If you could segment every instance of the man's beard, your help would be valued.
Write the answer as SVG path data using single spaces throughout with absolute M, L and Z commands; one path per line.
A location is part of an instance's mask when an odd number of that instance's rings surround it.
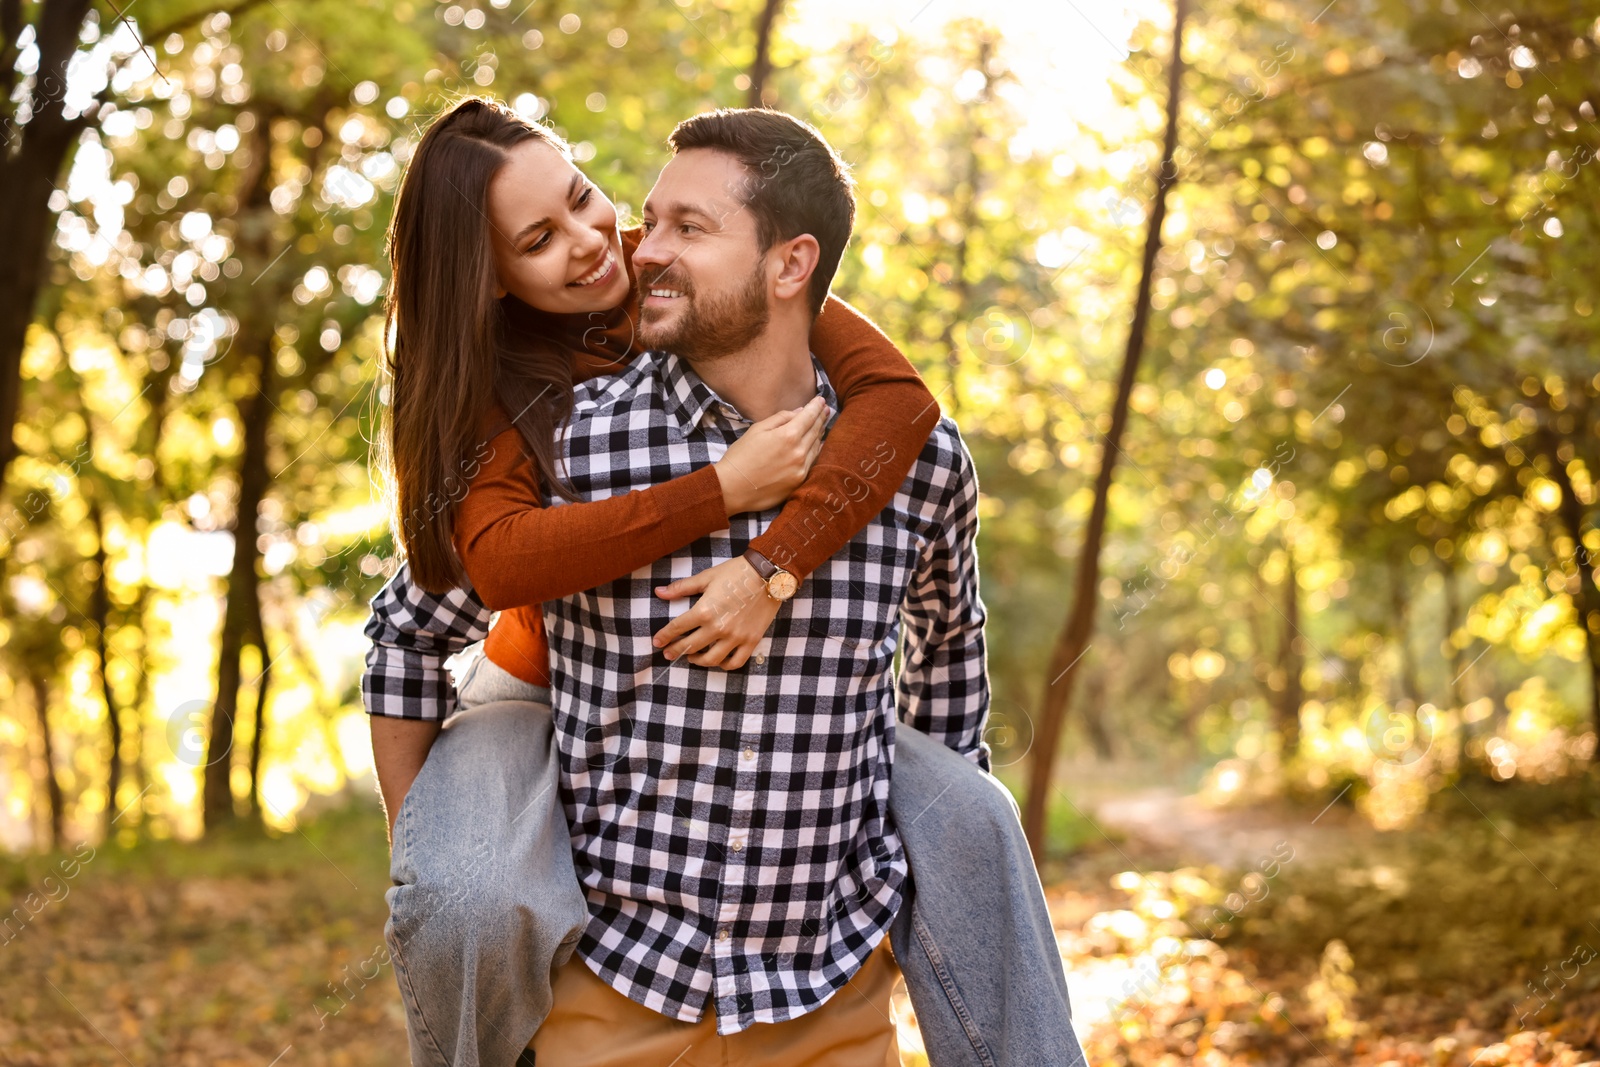
M 711 360 L 743 350 L 760 335 L 769 321 L 770 312 L 762 269 L 758 267 L 749 275 L 745 285 L 728 296 L 700 298 L 686 277 L 667 270 L 640 282 L 643 291 L 657 286 L 674 289 L 684 294 L 678 298 L 686 305 L 670 323 L 651 323 L 651 309 L 646 309 L 641 317 L 640 338 L 646 348 L 671 352 L 692 362 Z

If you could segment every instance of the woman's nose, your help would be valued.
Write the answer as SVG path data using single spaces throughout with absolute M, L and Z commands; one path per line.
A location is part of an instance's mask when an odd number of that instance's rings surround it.
M 572 246 L 574 258 L 585 261 L 591 260 L 596 256 L 600 254 L 609 242 L 606 235 L 602 232 L 586 226 Z

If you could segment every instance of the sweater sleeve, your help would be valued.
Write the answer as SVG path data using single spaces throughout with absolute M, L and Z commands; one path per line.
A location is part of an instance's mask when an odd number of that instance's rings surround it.
M 832 295 L 813 325 L 810 343 L 842 404 L 809 476 L 765 532 L 751 542 L 751 547 L 801 579 L 837 552 L 881 511 L 898 491 L 941 415 L 937 402 L 908 360 L 868 318 Z
M 728 525 L 719 477 L 712 466 L 655 486 L 602 500 L 543 508 L 533 461 L 525 455 L 521 434 L 514 426 L 496 435 L 455 511 L 455 545 L 474 590 L 491 611 L 535 604 L 580 592 L 623 576 Z

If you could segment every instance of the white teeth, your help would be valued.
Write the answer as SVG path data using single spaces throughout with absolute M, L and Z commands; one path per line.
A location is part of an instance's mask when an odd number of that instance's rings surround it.
M 674 298 L 681 296 L 680 292 L 668 289 L 653 289 L 649 289 L 649 295 L 657 297 Z
M 614 260 L 613 254 L 608 250 L 602 262 L 596 269 L 572 284 L 579 286 L 591 284 L 607 273 L 612 267 Z

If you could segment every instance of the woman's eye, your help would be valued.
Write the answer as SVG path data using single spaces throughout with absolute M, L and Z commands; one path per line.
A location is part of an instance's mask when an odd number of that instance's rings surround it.
M 582 208 L 590 202 L 593 191 L 593 187 L 587 187 L 580 195 L 577 201 L 578 207 Z
M 525 250 L 524 254 L 530 254 L 544 249 L 548 244 L 551 239 L 549 233 L 543 233 Z

